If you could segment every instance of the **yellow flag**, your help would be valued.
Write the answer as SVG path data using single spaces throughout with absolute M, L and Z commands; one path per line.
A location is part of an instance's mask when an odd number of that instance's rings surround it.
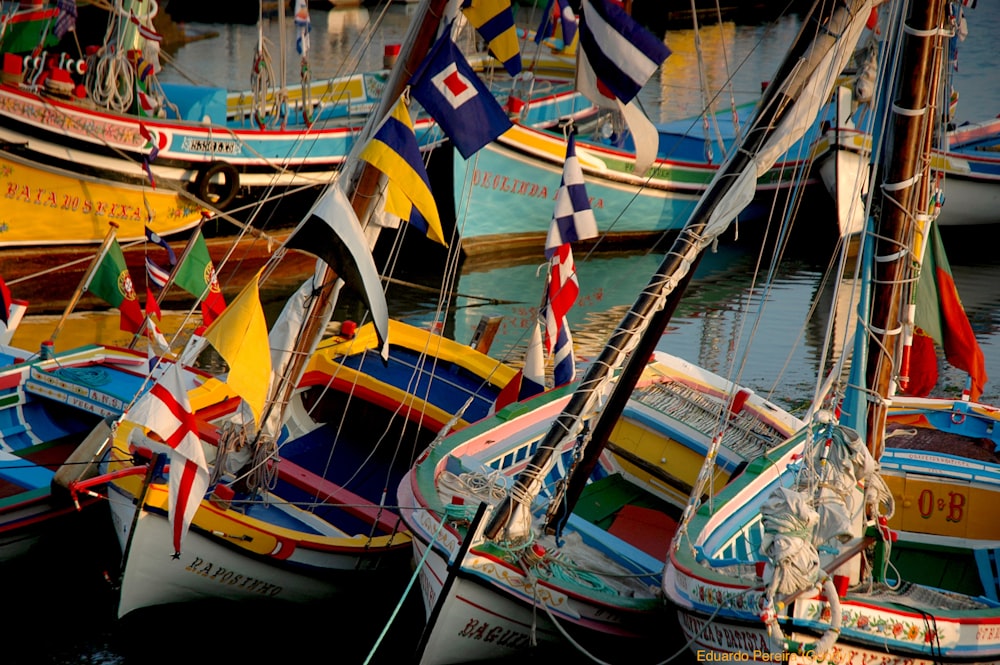
M 268 392 L 271 373 L 271 363 L 267 324 L 259 297 L 258 282 L 261 273 L 259 272 L 238 296 L 212 323 L 204 333 L 204 337 L 216 350 L 230 367 L 226 384 L 245 401 L 254 415 L 255 423 L 259 424 Z

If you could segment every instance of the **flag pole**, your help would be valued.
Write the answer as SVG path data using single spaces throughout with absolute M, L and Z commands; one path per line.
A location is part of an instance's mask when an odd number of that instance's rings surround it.
M 47 346 L 51 347 L 82 295 L 90 285 L 97 267 L 102 261 L 115 237 L 119 225 L 115 221 L 110 221 L 108 231 L 96 256 L 92 261 L 80 283 L 71 298 L 53 332 L 47 341 L 43 343 L 43 349 Z

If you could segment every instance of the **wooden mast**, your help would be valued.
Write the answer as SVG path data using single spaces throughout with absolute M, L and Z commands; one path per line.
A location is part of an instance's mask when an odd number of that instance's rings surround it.
M 893 117 L 888 138 L 893 149 L 885 150 L 884 178 L 876 202 L 875 213 L 878 224 L 875 235 L 872 283 L 876 286 L 868 331 L 868 352 L 866 370 L 866 385 L 870 391 L 866 426 L 868 446 L 876 460 L 884 450 L 884 430 L 892 384 L 897 378 L 896 355 L 902 324 L 903 291 L 913 259 L 912 251 L 917 225 L 914 215 L 927 212 L 916 207 L 927 202 L 921 194 L 930 184 L 926 182 L 928 173 L 927 150 L 934 125 L 934 96 L 939 69 L 935 55 L 942 47 L 943 36 L 940 29 L 943 24 L 946 0 L 928 0 L 912 3 L 904 27 L 900 74 L 892 108 Z
M 376 125 L 390 110 L 402 93 L 408 81 L 434 43 L 447 0 L 423 0 L 415 13 L 399 59 L 393 69 L 378 107 L 372 114 L 362 136 L 358 140 L 350 157 L 354 157 L 373 132 Z M 322 314 L 333 298 L 337 275 L 331 267 L 324 264 L 317 295 L 309 309 L 302 332 L 297 338 L 286 372 L 268 405 L 268 413 L 276 407 L 283 409 L 295 388 L 296 380 L 308 359 L 308 354 L 314 341 L 323 334 L 326 320 Z M 348 194 L 357 217 L 366 226 L 383 174 L 370 164 L 363 161 L 354 166 L 354 172 L 344 172 L 338 177 L 346 177 L 353 188 Z

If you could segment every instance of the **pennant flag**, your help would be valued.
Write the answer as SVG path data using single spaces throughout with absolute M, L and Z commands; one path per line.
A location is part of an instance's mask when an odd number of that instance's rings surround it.
M 923 390 L 927 392 L 910 392 L 924 397 L 933 388 L 937 378 L 937 357 L 918 347 L 936 342 L 944 349 L 946 359 L 952 366 L 967 372 L 971 380 L 970 398 L 977 402 L 988 379 L 983 354 L 959 297 L 936 223 L 929 235 L 925 259 L 917 289 L 915 321 L 916 328 L 913 345 L 914 351 L 911 358 L 909 391 Z
M 575 357 L 570 329 L 565 316 L 560 320 L 554 348 L 553 359 L 553 379 L 554 387 L 558 387 L 573 381 L 576 377 Z
M 467 159 L 484 146 L 511 128 L 512 124 L 505 111 L 479 79 L 450 37 L 450 30 L 445 30 L 410 80 L 411 94 L 442 128 L 462 156 Z
M 555 250 L 550 260 L 551 267 L 545 304 L 543 306 L 543 315 L 545 322 L 545 349 L 553 357 L 554 383 L 558 387 L 575 379 L 575 362 L 572 345 L 572 339 L 567 320 L 567 314 L 574 305 L 579 293 L 579 287 L 570 244 L 566 242 Z
M 78 15 L 76 0 L 56 0 L 56 7 L 59 12 L 54 28 L 54 32 L 57 37 L 61 39 L 67 33 L 75 30 L 75 26 Z
M 215 349 L 229 366 L 226 382 L 243 400 L 253 413 L 255 424 L 259 423 L 267 397 L 271 373 L 271 363 L 267 324 L 259 298 L 258 273 L 220 316 L 210 324 L 203 336 Z
M 141 307 L 120 246 L 116 238 L 112 240 L 84 288 L 120 310 L 120 329 L 132 333 L 138 333 L 144 321 Z
M 12 297 L 8 287 L 2 277 L 0 277 L 0 322 L 6 327 L 9 323 L 9 319 L 12 303 Z
M 148 283 L 147 285 L 146 310 L 146 330 L 148 338 L 155 343 L 161 353 L 169 352 L 169 344 L 157 325 L 162 320 L 162 312 L 156 297 Z
M 148 281 L 155 285 L 161 289 L 165 286 L 169 278 L 170 273 L 159 266 L 152 258 L 147 255 L 145 261 Z M 146 225 L 145 230 L 146 241 L 160 246 L 167 251 L 169 263 L 171 267 L 176 266 L 176 256 L 171 246 L 150 228 Z
M 588 72 L 616 98 L 624 104 L 631 102 L 655 71 L 670 54 L 669 48 L 658 38 L 638 23 L 620 6 L 607 0 L 582 0 L 582 18 L 579 29 L 581 50 L 579 60 L 587 65 Z
M 432 240 L 446 245 L 437 208 L 416 139 L 406 100 L 401 96 L 360 154 L 361 159 L 368 162 L 385 174 L 389 180 L 386 210 L 413 224 Z M 419 215 L 413 214 L 414 208 Z
M 501 62 L 508 73 L 513 76 L 519 73 L 522 67 L 518 38 L 512 10 L 509 0 L 463 0 L 461 7 L 464 15 L 486 42 L 489 50 Z
M 294 23 L 297 29 L 296 46 L 296 50 L 304 59 L 308 56 L 310 48 L 310 40 L 309 35 L 311 31 L 311 20 L 307 0 L 295 0 L 294 17 Z
M 580 46 L 577 57 L 576 89 L 598 106 L 621 111 L 632 135 L 636 155 L 635 174 L 644 174 L 655 160 L 659 144 L 659 136 L 655 127 L 634 101 L 639 91 L 670 53 L 669 48 L 658 38 L 632 19 L 623 8 L 607 0 L 583 0 L 579 32 Z
M 577 28 L 577 19 L 567 0 L 549 0 L 548 5 L 542 15 L 542 20 L 536 32 L 534 41 L 539 44 L 549 37 L 560 39 L 566 47 L 571 44 L 576 36 Z
M 597 225 L 586 190 L 583 173 L 575 152 L 575 133 L 570 133 L 567 143 L 566 157 L 560 187 L 556 194 L 555 207 L 546 242 L 545 251 L 546 258 L 551 260 L 557 249 L 565 244 L 579 240 L 592 238 L 598 235 Z
M 181 364 L 173 363 L 147 393 L 140 398 L 128 412 L 129 419 L 156 433 L 167 447 L 170 461 L 168 493 L 168 505 L 169 517 L 172 528 L 175 556 L 179 555 L 182 543 L 200 503 L 209 486 L 209 471 L 181 372 Z
M 183 261 L 176 269 L 174 275 L 174 283 L 182 289 L 200 300 L 204 325 L 209 326 L 225 310 L 226 304 L 220 288 L 210 255 L 200 229 L 191 240 L 191 245 Z
M 145 237 L 148 242 L 159 245 L 161 247 L 167 252 L 170 266 L 172 267 L 176 265 L 177 260 L 174 251 L 168 243 L 148 226 L 145 226 Z
M 519 401 L 527 399 L 544 391 L 545 387 L 543 346 L 539 322 L 536 321 L 525 357 L 524 367 L 522 371 L 521 382 L 519 389 Z
M 285 246 L 312 254 L 326 263 L 365 304 L 371 314 L 378 338 L 382 345 L 382 358 L 388 360 L 388 309 L 377 268 L 355 212 L 338 183 L 333 183 L 320 197 L 304 220 L 299 224 L 286 241 Z

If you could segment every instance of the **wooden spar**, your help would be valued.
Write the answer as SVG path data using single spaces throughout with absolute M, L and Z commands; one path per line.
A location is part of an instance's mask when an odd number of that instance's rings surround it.
M 532 497 L 562 440 L 572 435 L 582 414 L 597 404 L 616 367 L 622 366 L 622 357 L 630 353 L 607 404 L 592 425 L 594 435 L 580 434 L 587 440 L 582 460 L 572 474 L 573 493 L 578 493 L 602 451 L 612 428 L 689 283 L 706 245 L 705 235 L 714 212 L 723 203 L 743 172 L 754 167 L 754 158 L 776 131 L 781 122 L 793 112 L 796 102 L 824 57 L 835 47 L 838 37 L 866 3 L 862 0 L 853 0 L 847 3 L 816 3 L 804 19 L 799 33 L 778 70 L 775 80 L 785 83 L 768 86 L 761 100 L 760 109 L 738 148 L 720 169 L 671 247 L 657 271 L 613 334 L 601 354 L 591 365 L 565 409 L 540 443 L 534 457 L 515 481 L 515 485 L 494 512 L 483 534 L 488 538 L 495 538 L 510 524 L 519 504 L 515 497 Z M 557 531 L 572 507 L 570 501 L 552 501 L 545 528 Z
M 373 128 L 390 110 L 403 91 L 410 77 L 433 45 L 447 0 L 423 0 L 419 6 L 397 62 L 393 69 L 378 108 L 371 116 L 364 133 L 357 142 L 357 146 L 363 145 L 373 132 Z M 268 403 L 267 413 L 277 406 L 283 409 L 290 399 L 313 344 L 323 334 L 326 322 L 323 313 L 337 290 L 337 276 L 331 267 L 321 262 L 323 266 L 320 279 L 316 282 L 317 292 L 310 305 L 302 332 L 296 339 L 296 345 L 285 373 Z M 349 197 L 357 217 L 365 224 L 377 194 L 382 175 L 376 168 L 366 162 L 361 162 L 357 167 L 358 173 Z M 350 178 L 351 174 L 345 171 L 341 176 Z
M 875 210 L 878 226 L 876 231 L 873 267 L 873 283 L 876 287 L 868 333 L 869 340 L 866 370 L 866 385 L 870 393 L 866 425 L 868 445 L 875 459 L 880 459 L 884 446 L 884 430 L 888 407 L 886 399 L 896 375 L 895 352 L 901 329 L 902 290 L 913 257 L 911 252 L 915 229 L 914 214 L 924 212 L 914 207 L 921 201 L 920 190 L 930 185 L 922 175 L 927 173 L 923 149 L 927 145 L 934 126 L 933 97 L 936 87 L 933 82 L 937 76 L 935 52 L 941 48 L 945 0 L 928 0 L 912 3 L 905 23 L 901 71 L 892 109 L 891 133 L 887 137 L 895 148 L 884 151 L 884 181 L 877 197 Z

